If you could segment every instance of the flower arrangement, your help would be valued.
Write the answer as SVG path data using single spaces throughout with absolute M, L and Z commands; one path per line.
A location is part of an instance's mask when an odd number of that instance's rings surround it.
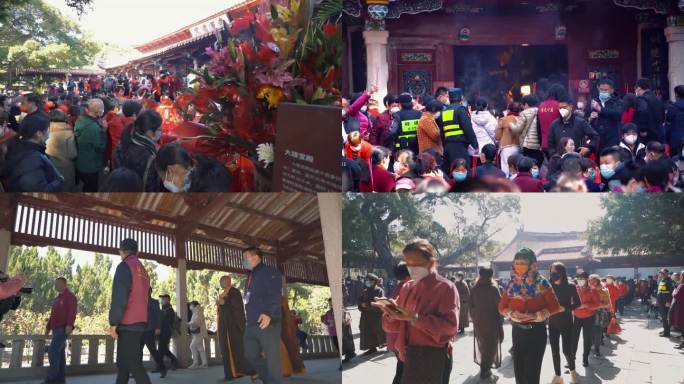
M 199 71 L 194 72 L 197 76 L 190 88 L 176 98 L 176 107 L 191 121 L 196 112 L 201 115 L 200 122 L 208 128 L 211 140 L 225 142 L 225 153 L 250 158 L 256 170 L 268 172 L 272 167 L 272 162 L 258 161 L 257 147 L 262 144 L 261 157 L 268 152 L 263 150 L 268 147 L 272 156 L 278 106 L 283 102 L 329 105 L 339 98 L 338 76 L 341 63 L 341 30 L 340 26 L 341 2 L 337 0 L 324 0 L 313 7 L 305 0 L 274 1 L 263 1 L 253 10 L 233 19 L 218 32 L 216 45 L 205 50 L 211 61 Z

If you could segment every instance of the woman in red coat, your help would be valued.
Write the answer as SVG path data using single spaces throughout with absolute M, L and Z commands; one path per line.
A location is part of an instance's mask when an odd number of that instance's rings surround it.
M 684 330 L 684 279 L 680 277 L 679 283 L 675 288 L 673 292 L 673 300 L 671 305 L 670 314 L 671 325 L 679 329 L 680 330 Z M 684 349 L 684 332 L 681 337 L 681 342 L 674 348 L 679 349 Z

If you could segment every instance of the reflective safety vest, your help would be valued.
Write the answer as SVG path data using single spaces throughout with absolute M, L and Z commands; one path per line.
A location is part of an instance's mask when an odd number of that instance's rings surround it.
M 441 112 L 441 117 L 443 125 L 442 132 L 444 138 L 447 138 L 457 136 L 461 136 L 465 134 L 459 123 L 456 122 L 455 117 L 456 109 L 447 109 Z
M 396 149 L 404 149 L 408 148 L 412 149 L 413 146 L 417 145 L 417 130 L 419 121 L 422 115 L 419 111 L 409 110 L 403 110 L 398 113 L 400 119 L 399 124 L 399 129 L 397 133 L 395 145 Z

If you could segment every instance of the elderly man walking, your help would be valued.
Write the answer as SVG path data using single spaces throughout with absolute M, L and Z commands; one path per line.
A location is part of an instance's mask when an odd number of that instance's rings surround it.
M 101 99 L 96 98 L 88 100 L 88 105 L 82 116 L 76 122 L 74 128 L 78 154 L 75 162 L 78 180 L 83 183 L 83 192 L 98 192 L 98 180 L 100 173 L 104 167 L 104 156 L 107 146 L 107 140 L 106 129 L 101 119 L 104 112 L 104 105 Z

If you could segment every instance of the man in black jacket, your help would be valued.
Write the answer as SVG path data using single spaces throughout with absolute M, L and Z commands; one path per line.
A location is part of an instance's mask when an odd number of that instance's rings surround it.
M 657 297 L 657 303 L 662 321 L 663 331 L 658 334 L 663 337 L 670 337 L 670 333 L 669 310 L 671 305 L 674 286 L 674 282 L 671 278 L 668 269 L 661 269 L 658 276 Z
M 171 361 L 171 369 L 176 370 L 179 365 L 178 361 L 175 355 L 171 352 L 169 347 L 171 338 L 172 338 L 176 320 L 176 314 L 170 302 L 170 296 L 167 294 L 161 294 L 160 298 L 162 306 L 161 313 L 161 326 L 158 341 L 159 352 L 162 359 L 168 356 Z
M 614 95 L 614 84 L 612 79 L 604 78 L 598 81 L 598 98 L 591 101 L 591 111 L 589 120 L 593 127 L 600 135 L 599 153 L 604 148 L 619 144 L 621 136 L 620 128 L 623 109 L 623 104 L 620 98 Z
M 444 149 L 444 155 L 443 170 L 445 174 L 448 174 L 453 161 L 459 158 L 465 159 L 469 159 L 468 146 L 478 149 L 478 143 L 472 125 L 465 98 L 462 89 L 458 88 L 451 88 L 448 92 L 450 104 L 440 113 L 439 117 L 435 116 L 440 132 Z
M 549 130 L 548 145 L 549 156 L 555 155 L 558 150 L 557 146 L 563 136 L 571 138 L 579 149 L 579 153 L 583 156 L 588 156 L 592 149 L 595 149 L 600 135 L 592 128 L 586 120 L 572 112 L 572 105 L 562 100 L 559 105 L 560 118 L 553 121 Z M 591 148 L 581 145 L 586 142 Z M 589 139 L 584 140 L 585 136 Z
M 148 301 L 148 317 L 147 326 L 144 333 L 141 348 L 145 346 L 147 347 L 150 354 L 156 365 L 156 371 L 160 371 L 160 377 L 163 378 L 167 376 L 167 370 L 162 357 L 157 348 L 156 343 L 156 338 L 161 332 L 161 313 L 159 301 L 158 301 L 152 297 L 152 287 L 150 287 Z
M 622 188 L 627 185 L 633 176 L 631 171 L 625 167 L 622 151 L 618 146 L 604 148 L 600 155 L 600 172 L 602 177 L 602 181 L 604 185 L 602 192 L 607 192 Z
M 651 89 L 651 84 L 649 79 L 643 78 L 637 81 L 635 88 L 635 92 L 639 99 L 638 102 L 635 122 L 637 123 L 642 141 L 647 143 L 653 141 L 664 142 L 665 137 L 663 124 L 665 116 L 665 108 L 663 102 L 655 96 Z

